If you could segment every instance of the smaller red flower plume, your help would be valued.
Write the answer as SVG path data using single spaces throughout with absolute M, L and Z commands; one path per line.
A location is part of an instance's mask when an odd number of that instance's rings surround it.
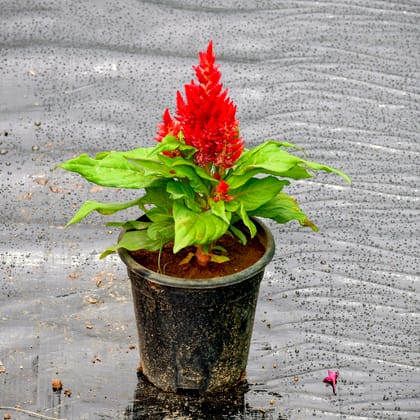
M 216 202 L 221 200 L 225 201 L 229 201 L 234 199 L 234 197 L 228 195 L 229 187 L 229 185 L 223 180 L 221 180 L 216 188 L 216 194 L 214 198 L 213 198 Z
M 158 132 L 155 138 L 156 141 L 160 142 L 164 139 L 163 138 L 170 134 L 174 135 L 176 137 L 178 134 L 180 130 L 180 126 L 179 122 L 173 119 L 172 118 L 168 109 L 165 109 L 163 116 L 163 122 L 158 124 Z

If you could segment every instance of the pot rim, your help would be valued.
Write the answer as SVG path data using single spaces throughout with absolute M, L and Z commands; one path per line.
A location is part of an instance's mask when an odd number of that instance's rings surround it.
M 250 277 L 263 270 L 270 262 L 274 256 L 275 248 L 275 244 L 273 236 L 267 225 L 258 218 L 252 217 L 253 222 L 258 226 L 257 234 L 265 248 L 265 252 L 259 260 L 249 267 L 236 273 L 220 277 L 188 279 L 180 277 L 175 277 L 155 272 L 143 266 L 136 261 L 125 248 L 121 248 L 117 251 L 121 259 L 126 264 L 127 269 L 135 272 L 147 280 L 164 286 L 193 289 L 207 289 L 227 286 L 238 283 Z

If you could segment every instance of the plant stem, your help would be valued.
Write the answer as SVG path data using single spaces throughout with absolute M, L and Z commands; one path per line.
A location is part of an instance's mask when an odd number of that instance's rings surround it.
M 196 251 L 195 256 L 197 260 L 198 265 L 202 267 L 206 267 L 209 263 L 211 259 L 211 255 L 209 253 L 205 253 L 201 245 L 197 245 L 196 247 Z

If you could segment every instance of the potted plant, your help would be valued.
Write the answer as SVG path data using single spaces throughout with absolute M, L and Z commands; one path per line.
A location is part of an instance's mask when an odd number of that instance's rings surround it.
M 194 67 L 197 80 L 185 85 L 185 97 L 178 91 L 174 118 L 166 108 L 153 146 L 126 151 L 101 152 L 94 157 L 84 154 L 60 164 L 61 168 L 78 173 L 89 181 L 102 186 L 140 190 L 139 196 L 128 202 L 120 203 L 85 202 L 67 225 L 79 222 L 94 210 L 107 216 L 134 206 L 141 211 L 137 220 L 107 223 L 122 229 L 118 242 L 104 251 L 101 258 L 117 251 L 126 265 L 131 282 L 139 335 L 141 366 L 146 377 L 154 384 L 167 391 L 189 389 L 204 392 L 219 391 L 233 386 L 244 377 L 259 286 L 266 266 L 273 257 L 274 241 L 269 229 L 258 218 L 269 218 L 280 224 L 295 220 L 304 226 L 317 230 L 293 198 L 282 190 L 293 181 L 312 177 L 311 172 L 323 171 L 336 173 L 349 182 L 348 176 L 339 170 L 306 160 L 290 153 L 285 149 L 297 147 L 289 143 L 270 140 L 247 150 L 239 130 L 235 105 L 221 83 L 221 75 L 210 40 L 207 50 L 199 53 L 199 65 Z

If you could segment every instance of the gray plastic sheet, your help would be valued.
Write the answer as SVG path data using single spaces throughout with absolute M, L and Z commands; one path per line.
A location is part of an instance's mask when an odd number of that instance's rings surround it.
M 0 0 L 0 407 L 17 407 L 54 418 L 79 419 L 314 419 L 417 419 L 420 414 L 420 281 L 419 274 L 420 170 L 420 5 L 418 1 L 339 0 L 335 1 L 214 1 L 170 0 L 162 1 Z M 212 38 L 226 86 L 237 105 L 243 137 L 250 147 L 271 137 L 303 146 L 309 158 L 345 170 L 354 180 L 351 186 L 329 174 L 298 183 L 290 189 L 321 230 L 316 234 L 293 223 L 283 226 L 271 225 L 278 249 L 262 284 L 248 366 L 248 388 L 210 399 L 161 393 L 135 375 L 139 360 L 129 281 L 117 257 L 99 260 L 100 252 L 116 240 L 118 232 L 105 227 L 102 218 L 92 215 L 82 224 L 64 230 L 64 226 L 84 199 L 119 201 L 132 197 L 133 192 L 114 191 L 89 185 L 76 175 L 53 169 L 56 164 L 80 153 L 151 145 L 164 108 L 174 109 L 176 91 L 193 78 L 192 66 Z M 337 396 L 322 381 L 328 370 L 339 370 Z M 4 408 L 0 414 L 26 420 L 29 414 Z M 57 377 L 64 383 L 62 392 L 53 392 L 50 382 Z

